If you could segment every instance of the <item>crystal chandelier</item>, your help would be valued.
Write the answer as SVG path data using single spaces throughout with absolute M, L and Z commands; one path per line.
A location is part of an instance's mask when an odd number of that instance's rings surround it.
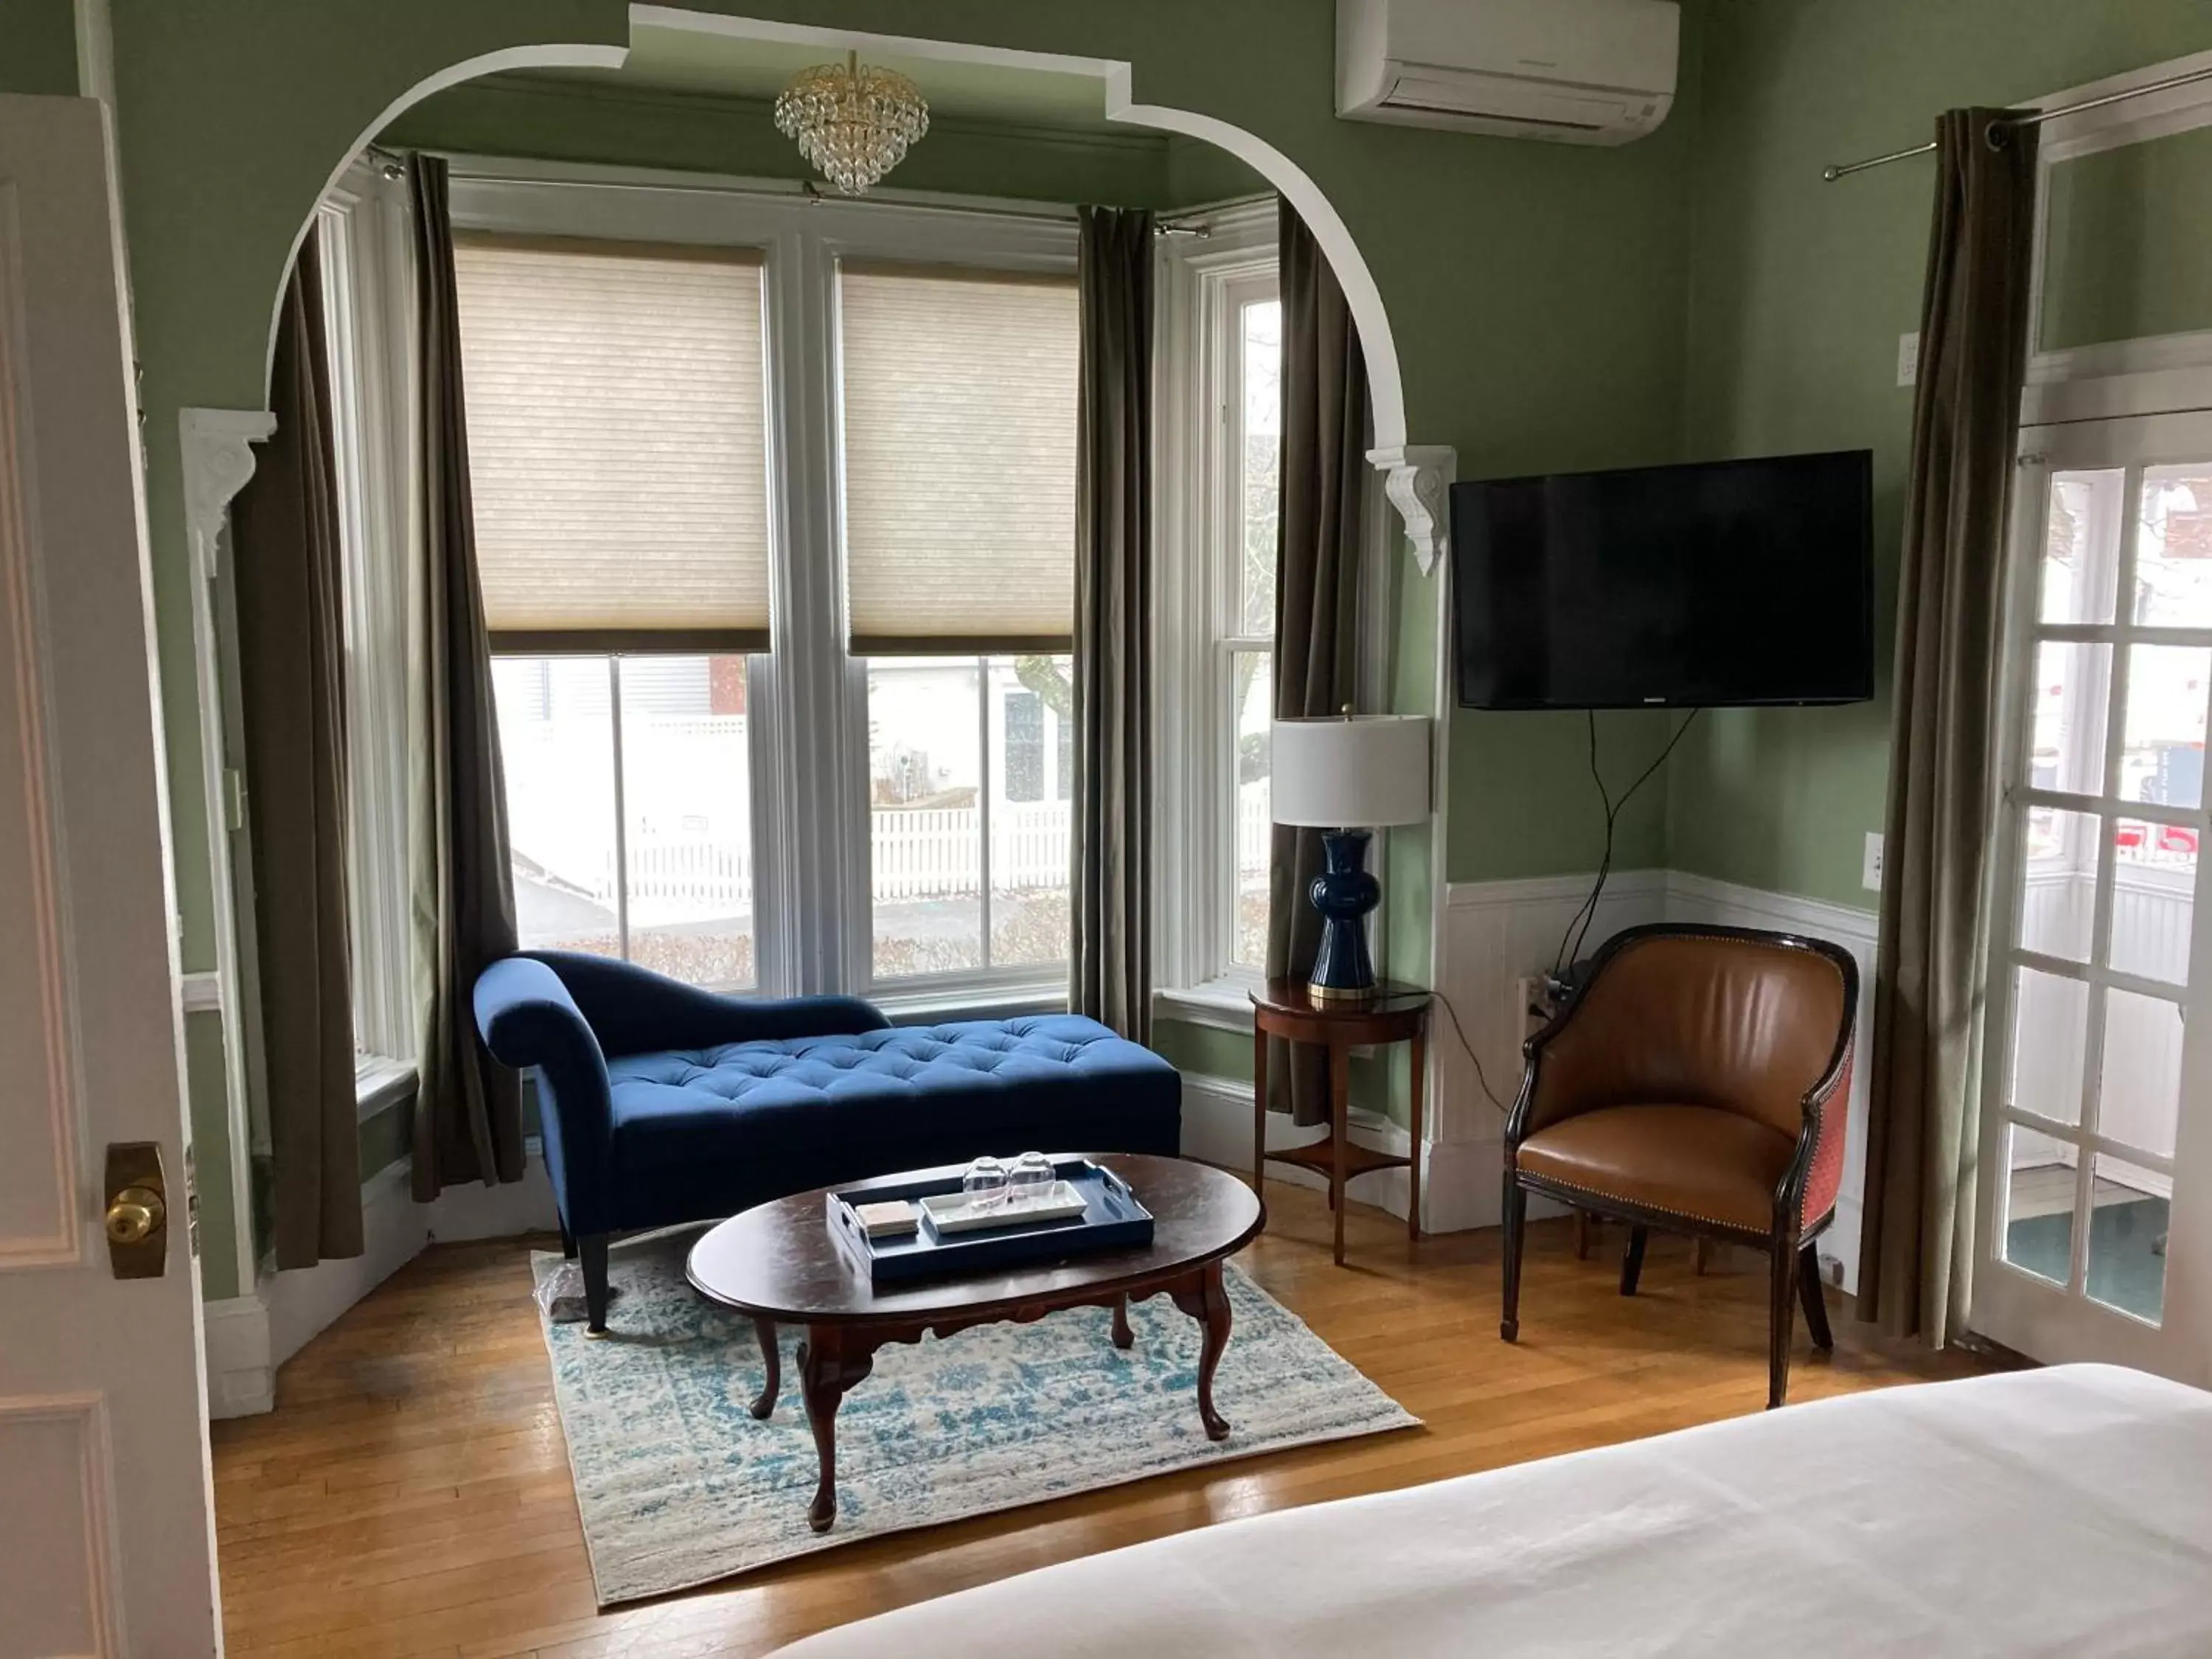
M 928 109 L 916 85 L 905 76 L 881 68 L 863 68 L 854 52 L 844 64 L 823 64 L 799 72 L 779 96 L 775 107 L 775 125 L 842 194 L 858 196 L 879 181 L 928 130 Z

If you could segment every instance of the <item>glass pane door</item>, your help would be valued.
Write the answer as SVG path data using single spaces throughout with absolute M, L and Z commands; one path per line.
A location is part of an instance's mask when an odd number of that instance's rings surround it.
M 2048 428 L 2026 434 L 2015 512 L 2016 599 L 2008 646 L 2008 727 L 1999 914 L 1984 1076 L 1979 1243 L 1971 1322 L 1984 1334 L 2045 1361 L 2108 1359 L 2204 1381 L 2212 1334 L 2203 1261 L 2212 1236 L 2194 1170 L 2212 1161 L 2212 1044 L 2189 1042 L 2192 1016 L 2204 1001 L 2196 902 L 2207 818 L 2203 764 L 2212 691 L 2212 416 L 2173 416 Z

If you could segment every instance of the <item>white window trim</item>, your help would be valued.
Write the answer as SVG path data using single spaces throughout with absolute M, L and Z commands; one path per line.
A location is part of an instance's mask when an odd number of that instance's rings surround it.
M 348 602 L 348 742 L 354 782 L 349 805 L 350 921 L 354 936 L 357 1091 L 364 1113 L 386 1105 L 398 1077 L 411 1077 L 416 1040 L 413 987 L 407 659 L 410 582 L 420 538 L 421 494 L 414 429 L 416 422 L 414 281 L 411 213 L 407 183 L 364 158 L 356 160 L 325 198 L 319 213 L 327 331 L 331 338 L 331 411 Z
M 1190 721 L 1188 710 L 1226 706 L 1229 653 L 1241 643 L 1272 645 L 1272 639 L 1217 639 L 1212 620 L 1234 605 L 1235 568 L 1220 550 L 1236 541 L 1233 461 L 1221 416 L 1237 363 L 1231 324 L 1238 303 L 1262 284 L 1278 289 L 1279 208 L 1269 199 L 1210 215 L 1207 239 L 1161 243 L 1156 252 L 1160 301 L 1156 328 L 1155 545 L 1159 575 L 1154 641 L 1160 676 L 1154 746 L 1160 761 L 1154 1015 L 1249 1034 L 1261 971 L 1229 960 L 1234 882 L 1234 829 L 1226 805 L 1235 742 L 1223 720 Z M 1378 473 L 1368 473 L 1362 505 L 1360 702 L 1366 708 L 1388 706 L 1393 568 L 1395 526 Z M 1380 879 L 1387 837 L 1377 837 L 1371 857 Z
M 1203 242 L 1160 241 L 1155 253 L 1158 303 L 1155 343 L 1155 552 L 1158 574 L 1153 642 L 1159 674 L 1155 720 L 1158 830 L 1155 847 L 1155 1015 L 1235 1030 L 1250 1030 L 1249 993 L 1261 976 L 1230 963 L 1229 921 L 1234 879 L 1234 824 L 1226 805 L 1226 776 L 1233 744 L 1217 711 L 1227 702 L 1223 646 L 1212 632 L 1222 584 L 1231 578 L 1218 551 L 1232 504 L 1224 480 L 1231 464 L 1222 420 L 1233 360 L 1224 319 L 1234 314 L 1231 295 L 1274 280 L 1279 221 L 1274 203 L 1262 202 L 1217 214 Z M 1194 708 L 1210 711 L 1202 722 L 1188 718 Z
M 2212 329 L 2055 350 L 2039 349 L 2049 251 L 2051 188 L 2054 169 L 2081 157 L 2212 126 L 2212 82 L 2196 82 L 2054 118 L 2043 126 L 2039 144 L 2037 193 L 2029 306 L 2031 355 L 2022 399 L 2022 425 L 2034 427 L 2088 420 L 2189 412 L 2212 407 Z M 2033 107 L 2055 107 L 2092 100 L 2187 72 L 2212 69 L 2212 51 L 2143 68 L 2035 100 Z
M 859 203 L 811 195 L 786 181 L 709 177 L 639 169 L 453 157 L 450 210 L 457 230 L 760 248 L 764 258 L 769 486 L 774 653 L 749 659 L 757 995 L 845 992 L 872 996 L 903 1012 L 1066 1002 L 1066 969 L 876 981 L 872 974 L 866 663 L 845 653 L 835 273 L 843 257 L 1074 274 L 1079 235 L 1072 209 L 890 191 Z

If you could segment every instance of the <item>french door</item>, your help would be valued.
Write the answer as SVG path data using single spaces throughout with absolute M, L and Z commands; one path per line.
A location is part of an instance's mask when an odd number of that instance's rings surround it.
M 1991 958 L 1972 1326 L 1985 1335 L 2046 1362 L 2104 1360 L 2212 1383 L 2212 969 L 2199 891 L 2209 835 L 2204 753 L 2212 690 L 2212 414 L 2075 422 L 2024 431 L 2014 508 L 2014 595 L 2008 642 L 1998 920 Z

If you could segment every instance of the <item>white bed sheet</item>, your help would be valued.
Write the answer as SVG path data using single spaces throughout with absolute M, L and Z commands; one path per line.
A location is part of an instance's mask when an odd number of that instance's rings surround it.
M 1772 1656 L 2063 1656 L 2070 1659 L 2204 1659 L 2212 1655 L 2212 1395 L 2115 1367 L 2074 1366 L 1856 1395 L 1431 1485 L 1224 1523 L 1033 1572 L 830 1632 L 785 1650 L 789 1659 L 966 1659 L 1000 1651 L 1072 1659 L 1772 1659 Z

